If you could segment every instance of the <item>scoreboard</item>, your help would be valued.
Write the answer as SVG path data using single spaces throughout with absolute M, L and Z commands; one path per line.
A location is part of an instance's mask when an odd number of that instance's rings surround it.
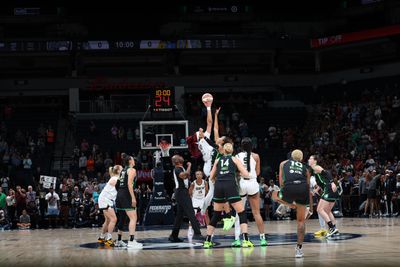
M 151 103 L 152 111 L 155 112 L 171 112 L 174 110 L 175 102 L 175 93 L 173 87 L 160 87 L 158 88 L 154 88 L 151 93 Z

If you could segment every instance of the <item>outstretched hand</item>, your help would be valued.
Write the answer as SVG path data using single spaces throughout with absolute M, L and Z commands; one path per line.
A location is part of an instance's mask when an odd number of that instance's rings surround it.
M 212 105 L 212 101 L 207 101 L 205 102 L 202 103 L 206 106 L 204 107 L 211 107 Z

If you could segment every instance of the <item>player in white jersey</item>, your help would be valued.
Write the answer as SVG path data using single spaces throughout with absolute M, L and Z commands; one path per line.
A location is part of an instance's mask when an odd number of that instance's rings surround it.
M 208 143 L 204 137 L 208 138 L 209 140 L 211 137 L 211 133 L 213 121 L 212 120 L 212 113 L 211 108 L 212 102 L 203 102 L 206 107 L 207 111 L 207 127 L 205 133 L 201 127 L 197 133 L 196 131 L 196 134 L 198 142 L 198 148 L 199 150 L 202 154 L 203 160 L 204 162 L 203 171 L 206 177 L 209 177 L 210 175 L 211 170 L 212 166 L 213 155 L 215 151 L 214 147 Z M 203 135 L 204 136 L 200 137 L 202 131 L 203 131 Z
M 192 182 L 190 187 L 189 189 L 189 193 L 191 196 L 194 210 L 195 209 L 199 209 L 203 206 L 205 198 L 206 195 L 208 191 L 208 187 L 207 182 L 203 180 L 203 172 L 199 171 L 195 172 L 196 180 Z
M 102 210 L 105 218 L 105 221 L 102 227 L 102 231 L 98 240 L 98 242 L 110 247 L 114 246 L 114 242 L 112 240 L 112 234 L 114 230 L 117 221 L 117 217 L 114 210 L 115 202 L 117 195 L 117 191 L 115 187 L 119 178 L 121 172 L 123 168 L 119 164 L 109 168 L 109 173 L 111 177 L 104 188 L 100 193 L 98 201 L 99 209 Z
M 201 171 L 196 171 L 195 176 L 196 176 L 196 180 L 192 182 L 189 189 L 189 193 L 192 199 L 193 208 L 197 214 L 200 211 L 204 204 L 206 194 L 208 193 L 208 184 L 203 178 L 203 172 Z M 205 222 L 207 226 L 209 222 L 208 214 L 206 213 Z
M 258 154 L 252 152 L 252 143 L 251 139 L 246 137 L 247 138 L 243 138 L 241 144 L 242 152 L 238 153 L 236 156 L 249 172 L 249 177 L 245 177 L 241 176 L 240 183 L 240 190 L 239 188 L 240 195 L 245 206 L 247 198 L 249 201 L 249 203 L 260 234 L 260 246 L 267 246 L 267 240 L 265 239 L 264 224 L 263 220 L 260 214 L 260 187 L 257 181 L 257 177 L 259 176 L 260 172 L 260 159 Z M 235 228 L 235 241 L 231 244 L 235 247 L 240 247 L 240 228 L 239 219 L 236 215 Z

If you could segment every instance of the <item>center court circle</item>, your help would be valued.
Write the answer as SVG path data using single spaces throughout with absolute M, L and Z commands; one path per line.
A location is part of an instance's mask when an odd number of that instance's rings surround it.
M 184 242 L 178 243 L 170 243 L 167 238 L 147 238 L 137 240 L 143 244 L 143 250 L 163 250 L 186 249 L 203 249 L 203 241 L 198 240 L 189 242 L 185 237 Z M 265 236 L 268 242 L 268 246 L 273 246 L 292 245 L 297 243 L 297 234 L 293 233 L 289 233 L 285 234 L 269 234 Z M 304 240 L 305 243 L 322 243 L 344 241 L 361 237 L 361 234 L 346 233 L 342 233 L 339 235 L 328 239 L 324 238 L 317 238 L 312 234 L 306 234 Z M 234 238 L 233 236 L 218 236 L 218 235 L 213 238 L 215 245 L 213 249 L 222 248 L 230 248 Z M 95 242 L 90 243 L 84 243 L 79 246 L 83 248 L 94 249 L 126 250 L 126 248 L 110 247 L 105 247 Z M 255 247 L 260 247 L 258 235 L 253 235 L 249 238 L 254 244 Z

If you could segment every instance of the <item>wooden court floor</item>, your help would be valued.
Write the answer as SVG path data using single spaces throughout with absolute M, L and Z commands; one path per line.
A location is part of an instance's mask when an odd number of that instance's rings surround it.
M 98 266 L 234 266 L 350 266 L 354 267 L 363 266 L 400 266 L 400 218 L 383 218 L 377 219 L 345 218 L 338 220 L 338 226 L 342 234 L 335 240 L 316 239 L 310 234 L 318 229 L 318 220 L 310 220 L 307 224 L 307 240 L 304 244 L 304 259 L 295 259 L 294 254 L 296 225 L 295 221 L 275 221 L 266 223 L 266 230 L 270 246 L 266 247 L 259 247 L 256 227 L 253 221 L 250 225 L 250 232 L 256 248 L 229 248 L 233 234 L 233 230 L 224 233 L 221 228 L 217 230 L 215 240 L 218 246 L 211 250 L 203 250 L 200 242 L 193 241 L 177 245 L 166 242 L 170 230 L 155 229 L 137 232 L 137 239 L 145 245 L 143 250 L 136 250 L 106 249 L 97 246 L 98 229 L 66 229 L 10 231 L 0 232 L 0 266 Z M 187 233 L 186 229 L 181 231 L 180 237 L 186 237 Z M 201 230 L 205 235 L 205 229 Z

